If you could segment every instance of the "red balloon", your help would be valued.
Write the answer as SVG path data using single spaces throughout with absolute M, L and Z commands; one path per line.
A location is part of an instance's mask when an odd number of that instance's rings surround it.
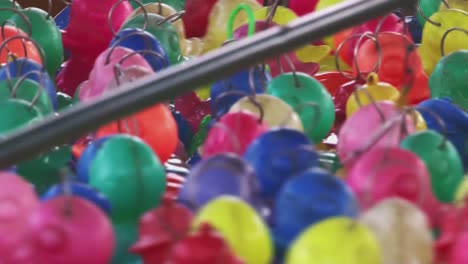
M 182 17 L 185 28 L 185 33 L 187 38 L 197 37 L 198 38 L 204 37 L 207 32 L 208 26 L 209 17 L 211 10 L 218 0 L 186 0 L 185 5 L 186 14 Z
M 252 141 L 265 132 L 268 131 L 267 125 L 262 122 L 258 116 L 248 112 L 243 111 L 239 112 L 228 113 L 222 117 L 216 124 L 212 126 L 202 147 L 201 155 L 204 159 L 222 153 L 234 153 L 243 156 L 247 148 Z
M 192 212 L 184 206 L 177 204 L 173 201 L 168 200 L 164 200 L 163 204 L 158 208 L 146 213 L 140 218 L 139 229 L 139 235 L 138 240 L 131 248 L 131 252 L 141 255 L 145 264 L 165 263 L 171 248 L 176 242 L 186 236 L 190 230 L 193 217 Z
M 111 222 L 103 212 L 93 204 L 84 199 L 72 196 L 61 196 L 42 203 L 38 209 L 31 217 L 30 222 L 31 238 L 33 239 L 38 263 L 57 264 L 84 264 L 82 263 L 94 264 L 109 263 L 112 257 L 115 243 L 113 229 Z
M 122 120 L 117 121 L 104 126 L 99 129 L 96 134 L 98 138 L 114 134 L 125 133 L 134 135 L 139 137 L 148 144 L 159 158 L 162 163 L 166 162 L 169 159 L 176 149 L 178 142 L 178 134 L 177 125 L 172 114 L 166 105 L 162 104 L 157 104 Z
M 313 12 L 316 8 L 317 5 L 319 1 L 317 0 L 290 0 L 289 2 L 289 6 L 287 6 L 297 14 L 297 15 L 302 16 L 309 13 Z
M 5 45 L 2 49 L 0 55 L 0 64 L 6 64 L 12 58 L 7 55 L 10 53 L 17 58 L 28 58 L 32 60 L 41 65 L 43 64 L 41 57 L 41 53 L 33 42 L 29 41 L 21 37 L 28 37 L 28 35 L 20 29 L 16 27 L 8 25 L 3 25 L 1 30 L 0 39 L 0 43 Z M 16 39 L 9 39 L 13 37 Z
M 341 86 L 350 81 L 350 79 L 346 77 L 343 76 L 340 72 L 336 71 L 330 71 L 328 72 L 323 72 L 315 74 L 313 77 L 322 83 L 322 84 L 328 91 L 332 96 L 332 97 L 336 95 Z
M 335 96 L 333 98 L 334 103 L 335 107 L 335 115 L 334 132 L 338 134 L 342 126 L 346 120 L 346 105 L 349 98 L 357 88 L 365 83 L 365 81 L 361 79 L 350 81 L 341 85 L 336 92 Z
M 216 264 L 220 263 L 227 264 L 243 264 L 244 262 L 239 259 L 232 251 L 222 237 L 217 234 L 209 224 L 202 224 L 198 233 L 190 235 L 176 244 L 172 250 L 169 258 L 164 264 Z
M 74 0 L 70 12 L 70 21 L 67 27 L 63 32 L 62 37 L 64 48 L 72 53 L 70 59 L 65 65 L 63 69 L 57 76 L 56 80 L 58 88 L 69 95 L 73 96 L 77 87 L 88 78 L 89 74 L 92 69 L 94 61 L 109 45 L 113 37 L 113 33 L 108 22 L 109 13 L 118 0 Z M 113 11 L 111 23 L 115 33 L 118 31 L 125 20 L 131 13 L 133 9 L 129 1 L 121 1 Z
M 210 99 L 202 101 L 193 90 L 177 98 L 174 103 L 176 110 L 180 112 L 180 113 L 188 122 L 193 132 L 196 133 L 203 118 L 211 113 L 210 103 Z

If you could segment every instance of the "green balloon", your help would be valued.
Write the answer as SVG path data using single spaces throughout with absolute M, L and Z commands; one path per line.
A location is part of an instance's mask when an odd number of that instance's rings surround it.
M 176 10 L 177 11 L 181 11 L 185 9 L 185 0 L 162 0 L 160 1 L 162 4 L 166 4 L 170 6 Z M 141 0 L 141 3 L 144 4 L 159 3 L 158 0 Z M 136 9 L 140 7 L 140 5 L 135 1 L 131 1 L 133 8 Z
M 18 130 L 28 126 L 33 123 L 42 119 L 43 117 L 40 111 L 36 106 L 32 106 L 31 103 L 21 99 L 9 99 L 5 100 L 0 100 L 0 136 L 5 136 Z
M 43 50 L 46 60 L 44 64 L 50 76 L 54 76 L 64 60 L 64 52 L 61 33 L 54 20 L 53 17 L 49 17 L 47 12 L 38 8 L 33 7 L 22 10 L 22 13 L 28 17 L 31 25 L 32 33 L 30 37 L 38 43 L 38 44 Z M 20 14 L 15 14 L 9 19 L 12 21 L 21 29 L 25 32 L 28 32 L 28 26 Z
M 190 145 L 188 149 L 188 155 L 191 156 L 197 152 L 198 148 L 202 145 L 206 138 L 208 134 L 208 126 L 211 121 L 211 115 L 206 115 L 202 120 L 199 127 L 198 132 L 194 135 Z
M 89 184 L 97 189 L 107 197 L 112 205 L 112 211 L 111 218 L 115 221 L 119 221 L 135 219 L 139 219 L 140 215 L 146 211 L 159 205 L 161 198 L 166 187 L 165 169 L 157 157 L 148 145 L 138 138 L 127 135 L 116 135 L 104 143 L 97 153 L 90 166 L 89 176 L 90 180 Z
M 162 23 L 161 25 L 158 25 L 159 22 L 165 19 L 165 18 L 159 15 L 150 13 L 152 14 L 146 14 L 148 15 L 146 32 L 147 31 L 155 37 L 155 38 L 159 40 L 167 54 L 171 64 L 177 64 L 182 61 L 182 58 L 180 48 L 179 37 L 176 28 L 169 22 Z M 122 27 L 122 29 L 133 28 L 144 28 L 145 24 L 145 14 L 140 14 L 131 19 L 125 23 Z
M 326 169 L 334 174 L 341 168 L 342 168 L 342 165 L 337 154 L 334 152 L 326 152 L 320 151 L 318 152 L 319 156 L 319 163 L 322 168 Z
M 431 130 L 426 130 L 411 135 L 404 139 L 401 144 L 401 147 L 414 153 L 420 157 L 425 163 L 431 176 L 432 189 L 436 197 L 442 202 L 453 202 L 454 200 L 457 189 L 463 179 L 463 167 L 460 156 L 452 143 L 444 138 L 441 134 Z
M 442 58 L 437 64 L 432 74 L 429 79 L 429 87 L 431 91 L 431 97 L 433 98 L 450 97 L 454 103 L 465 109 L 468 109 L 468 50 L 461 50 L 452 53 Z
M 424 15 L 425 16 L 429 18 L 431 16 L 439 10 L 441 4 L 441 0 L 418 0 L 419 4 Z M 420 24 L 420 25 L 424 26 L 426 22 L 426 19 L 419 13 L 421 12 L 417 12 L 417 18 Z
M 35 100 L 34 104 L 41 113 L 43 115 L 47 115 L 53 113 L 53 108 L 51 100 L 46 90 L 40 87 L 38 83 L 29 79 L 25 79 L 20 83 L 18 85 L 18 78 L 13 78 L 9 80 L 4 80 L 0 81 L 0 100 L 7 100 L 13 97 L 24 100 L 30 103 Z M 17 84 L 16 93 L 12 96 L 12 90 Z
M 0 0 L 0 7 L 1 9 L 10 8 L 21 10 L 21 6 L 16 2 L 18 1 L 6 0 Z M 10 18 L 14 13 L 13 11 L 5 10 L 1 10 L 0 13 L 0 22 L 2 23 Z
M 318 144 L 328 135 L 332 128 L 335 118 L 335 113 L 334 104 L 331 96 L 324 86 L 320 82 L 306 74 L 302 73 L 296 73 L 297 80 L 299 84 L 297 88 L 295 84 L 295 77 L 293 73 L 285 73 L 274 78 L 267 86 L 267 93 L 281 99 L 293 107 L 300 116 L 303 124 L 306 135 L 314 142 Z M 317 108 L 310 106 L 310 104 L 315 104 Z
M 17 165 L 17 170 L 20 175 L 34 185 L 37 193 L 42 194 L 46 192 L 51 186 L 61 181 L 61 174 L 60 170 L 65 167 L 72 157 L 72 151 L 70 146 L 65 145 L 55 147 L 47 152 L 40 155 L 30 160 L 21 163 Z
M 61 111 L 71 106 L 75 103 L 74 98 L 73 98 L 66 94 L 61 92 L 57 92 L 57 110 L 60 111 Z
M 130 221 L 126 222 L 113 223 L 115 238 L 116 236 L 116 243 L 114 251 L 114 255 L 111 264 L 141 264 L 142 262 L 139 256 L 130 253 L 129 248 L 137 241 L 138 235 L 138 225 L 137 221 Z

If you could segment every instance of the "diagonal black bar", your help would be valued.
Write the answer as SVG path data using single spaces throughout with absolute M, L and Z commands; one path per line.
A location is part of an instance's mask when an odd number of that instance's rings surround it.
M 322 11 L 307 15 L 292 22 L 286 26 L 272 28 L 240 41 L 227 45 L 222 48 L 182 65 L 171 67 L 150 77 L 125 85 L 125 89 L 107 96 L 89 104 L 81 104 L 66 111 L 20 131 L 0 141 L 0 168 L 4 168 L 33 157 L 57 145 L 66 143 L 96 129 L 102 125 L 148 107 L 156 103 L 167 100 L 199 86 L 234 73 L 242 69 L 261 62 L 276 55 L 291 51 L 311 42 L 322 38 L 363 22 L 386 14 L 398 8 L 411 8 L 417 0 L 360 0 L 345 2 Z

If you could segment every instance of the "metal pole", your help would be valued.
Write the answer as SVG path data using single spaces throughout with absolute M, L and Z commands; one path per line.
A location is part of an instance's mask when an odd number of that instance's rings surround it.
M 416 0 L 361 0 L 359 1 L 348 1 L 325 10 L 302 17 L 285 26 L 275 27 L 259 33 L 253 36 L 225 46 L 210 53 L 181 65 L 174 66 L 143 79 L 124 85 L 123 89 L 108 95 L 92 103 L 78 105 L 56 116 L 52 116 L 43 121 L 18 132 L 0 141 L 0 168 L 4 168 L 33 157 L 57 145 L 66 143 L 98 128 L 102 125 L 124 117 L 160 102 L 168 100 L 183 93 L 210 82 L 230 75 L 238 71 L 259 63 L 276 55 L 294 50 L 304 45 L 368 20 L 382 16 L 398 8 L 408 8 L 415 4 Z

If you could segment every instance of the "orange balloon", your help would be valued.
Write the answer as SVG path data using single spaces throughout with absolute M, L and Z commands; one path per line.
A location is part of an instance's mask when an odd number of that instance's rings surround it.
M 26 57 L 36 62 L 41 65 L 43 64 L 41 57 L 40 52 L 36 46 L 33 42 L 27 40 L 28 35 L 20 29 L 16 27 L 8 25 L 4 25 L 2 31 L 0 35 L 0 44 L 4 45 L 0 52 L 0 63 L 7 63 L 11 58 L 9 54 L 17 58 L 22 58 Z
M 139 137 L 148 144 L 159 158 L 162 163 L 167 161 L 175 151 L 178 143 L 178 132 L 176 122 L 167 106 L 163 104 L 157 104 L 126 118 L 109 124 L 102 127 L 97 131 L 96 135 L 98 138 L 119 133 L 131 134 Z

